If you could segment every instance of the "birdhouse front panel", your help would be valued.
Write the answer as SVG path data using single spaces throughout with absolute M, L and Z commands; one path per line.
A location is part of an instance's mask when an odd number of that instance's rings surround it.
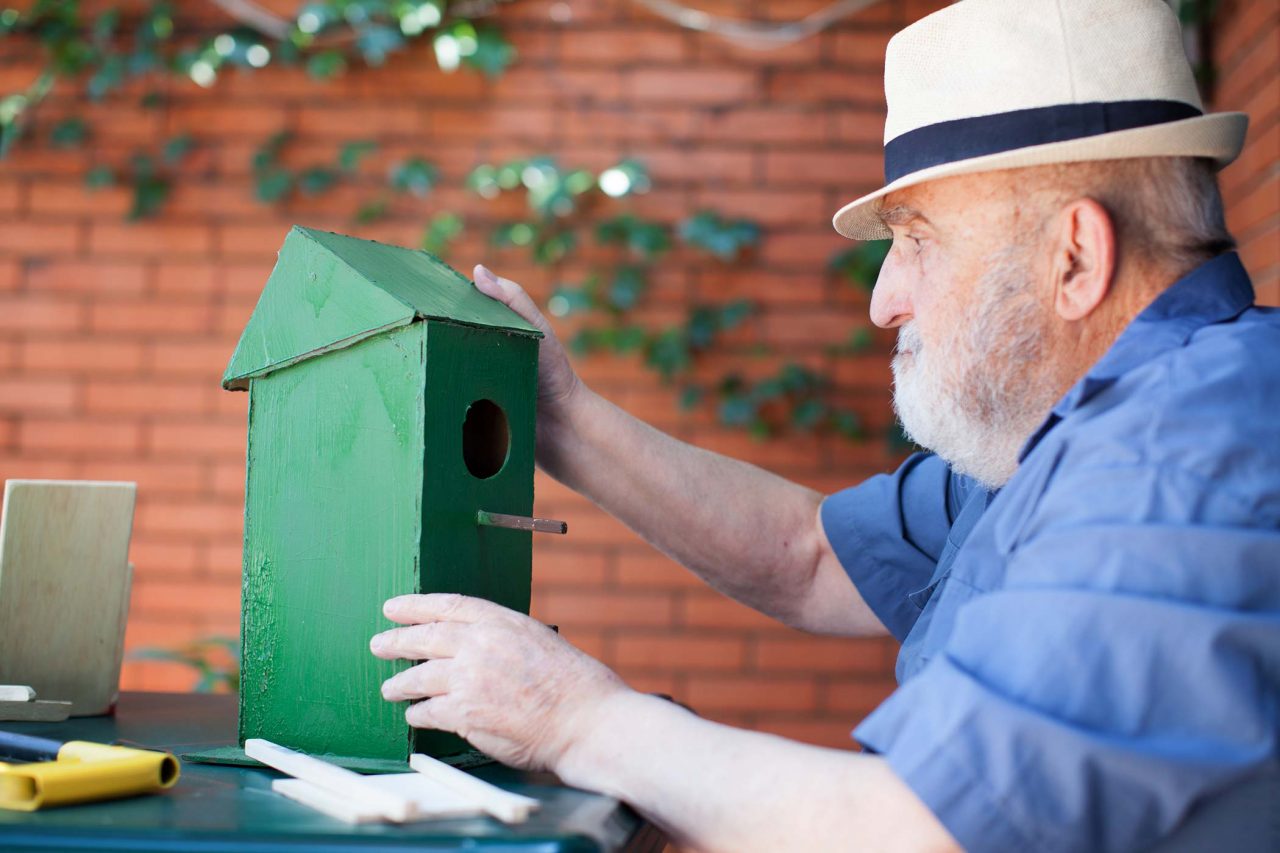
M 422 538 L 419 592 L 456 592 L 485 598 L 526 614 L 530 608 L 532 543 L 527 532 L 477 525 L 478 511 L 526 515 L 532 512 L 538 340 L 527 336 L 436 321 L 426 321 L 426 393 L 422 503 Z M 416 733 L 415 750 L 435 755 L 458 751 L 461 742 L 445 733 L 422 730 Z

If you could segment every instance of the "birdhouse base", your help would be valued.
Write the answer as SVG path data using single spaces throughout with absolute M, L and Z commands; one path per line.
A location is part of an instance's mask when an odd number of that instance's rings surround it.
M 368 775 L 413 772 L 407 760 L 367 758 L 324 754 L 316 757 L 349 770 Z M 225 746 L 194 752 L 181 754 L 182 759 L 191 763 L 239 766 L 266 766 L 247 756 L 243 748 L 236 746 Z M 492 763 L 492 759 L 475 749 L 449 756 L 441 757 L 436 759 L 459 769 L 466 769 Z

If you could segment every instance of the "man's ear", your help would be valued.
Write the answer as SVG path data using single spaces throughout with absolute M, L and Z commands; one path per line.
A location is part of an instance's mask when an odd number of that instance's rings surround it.
M 1116 239 L 1114 226 L 1109 213 L 1096 201 L 1086 197 L 1071 202 L 1059 212 L 1052 235 L 1052 251 L 1050 271 L 1053 282 L 1055 311 L 1065 321 L 1078 321 L 1088 316 L 1103 302 L 1111 287 L 1115 271 L 1116 253 Z

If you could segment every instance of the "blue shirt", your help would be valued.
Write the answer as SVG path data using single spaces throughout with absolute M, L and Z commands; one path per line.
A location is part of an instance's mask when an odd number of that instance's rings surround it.
M 1274 772 L 1280 758 L 1280 311 L 1253 306 L 1253 289 L 1237 256 L 1232 252 L 1205 263 L 1167 289 L 1128 326 L 1101 360 L 1066 394 L 1023 449 L 1019 470 L 998 493 L 990 493 L 931 455 L 915 454 L 897 470 L 826 498 L 821 519 L 836 554 L 867 603 L 902 645 L 897 671 L 901 687 L 854 731 L 855 738 L 882 755 L 962 845 L 975 850 L 1109 851 L 1142 848 L 1169 834 L 1198 802 L 1257 774 Z

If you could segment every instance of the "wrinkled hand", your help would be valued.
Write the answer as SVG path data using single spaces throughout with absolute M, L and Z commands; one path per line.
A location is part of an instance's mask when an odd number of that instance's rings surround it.
M 415 701 L 406 711 L 406 720 L 414 727 L 441 729 L 459 734 L 489 756 L 514 767 L 553 771 L 583 731 L 591 710 L 613 695 L 628 689 L 610 669 L 570 645 L 547 627 L 525 615 L 481 599 L 451 594 L 404 595 L 385 602 L 384 615 L 405 626 L 377 634 L 370 643 L 373 654 L 384 659 L 426 660 L 384 682 L 381 695 L 389 701 Z
M 581 382 L 571 365 L 564 348 L 545 317 L 521 286 L 511 280 L 499 277 L 482 265 L 475 265 L 474 274 L 475 286 L 481 293 L 505 304 L 544 333 L 539 352 L 539 414 L 554 417 L 579 388 Z

